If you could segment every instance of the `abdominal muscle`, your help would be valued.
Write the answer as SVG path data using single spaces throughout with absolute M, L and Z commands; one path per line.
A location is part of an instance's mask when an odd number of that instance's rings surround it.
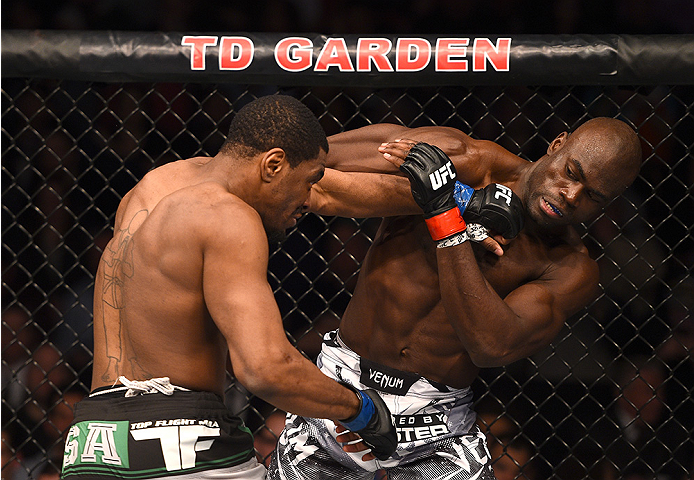
M 345 344 L 361 356 L 378 363 L 403 371 L 413 372 L 426 378 L 456 388 L 464 388 L 470 386 L 479 373 L 479 368 L 474 365 L 450 325 L 444 325 L 424 320 L 415 325 L 402 326 L 395 318 L 371 322 L 364 318 L 354 318 L 346 313 L 340 325 L 340 335 Z M 413 327 L 405 334 L 401 333 L 408 327 Z
M 427 248 L 427 241 L 422 241 L 420 234 L 426 234 L 426 228 L 416 225 L 411 229 L 407 228 L 399 229 L 397 234 L 386 236 L 381 230 L 363 263 L 353 297 L 340 323 L 340 335 L 344 342 L 359 355 L 381 364 L 404 371 L 413 372 L 431 380 L 457 388 L 470 387 L 480 369 L 473 364 L 449 321 L 442 304 L 433 248 Z

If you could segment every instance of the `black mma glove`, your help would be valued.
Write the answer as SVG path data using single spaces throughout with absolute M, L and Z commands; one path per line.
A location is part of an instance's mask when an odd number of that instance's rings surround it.
M 397 445 L 397 433 L 388 408 L 375 390 L 359 390 L 349 384 L 340 382 L 344 386 L 355 392 L 360 400 L 360 408 L 355 416 L 339 422 L 351 431 L 360 434 L 365 444 L 371 448 L 371 452 L 380 460 L 386 460 L 395 452 Z
M 463 217 L 467 223 L 476 223 L 503 235 L 504 238 L 511 239 L 518 235 L 524 225 L 524 209 L 521 199 L 509 188 L 500 184 L 492 183 L 482 189 L 474 190 L 466 205 L 461 208 Z
M 433 239 L 437 241 L 444 239 L 465 230 L 466 226 L 460 211 L 453 196 L 456 175 L 456 170 L 448 156 L 439 147 L 419 142 L 412 147 L 400 168 L 407 176 L 410 182 L 413 198 L 423 210 L 426 224 Z

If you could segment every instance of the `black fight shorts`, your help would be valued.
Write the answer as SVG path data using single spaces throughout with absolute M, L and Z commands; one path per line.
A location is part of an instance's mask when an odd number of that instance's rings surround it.
M 89 397 L 77 404 L 75 418 L 66 440 L 62 473 L 62 478 L 71 479 L 126 478 L 131 479 L 166 478 L 262 478 L 266 469 L 255 460 L 252 435 L 241 419 L 231 414 L 217 395 L 207 392 L 175 391 L 171 396 L 158 393 L 124 397 L 122 392 Z

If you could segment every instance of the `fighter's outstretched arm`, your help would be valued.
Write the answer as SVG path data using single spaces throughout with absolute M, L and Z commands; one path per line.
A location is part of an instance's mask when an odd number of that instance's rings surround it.
M 383 123 L 371 125 L 329 136 L 329 151 L 326 162 L 326 167 L 345 172 L 364 172 L 393 174 L 402 175 L 397 166 L 385 161 L 377 148 L 383 143 L 406 138 L 439 146 L 456 164 L 458 155 L 464 153 L 469 137 L 459 130 L 450 127 L 434 126 L 409 128 L 399 125 Z
M 347 217 L 363 218 L 402 215 L 420 215 L 421 211 L 412 198 L 408 181 L 394 164 L 384 159 L 383 152 L 379 150 L 384 142 L 390 142 L 402 138 L 407 138 L 434 144 L 443 149 L 447 154 L 455 159 L 466 148 L 463 140 L 468 137 L 458 130 L 447 127 L 422 127 L 413 129 L 393 124 L 376 124 L 334 135 L 329 138 L 330 149 L 327 157 L 325 174 L 322 180 L 315 185 L 312 191 L 310 208 L 314 213 Z
M 326 215 L 359 218 L 384 217 L 399 215 L 416 215 L 421 212 L 411 197 L 408 181 L 392 164 L 386 161 L 378 150 L 380 143 L 409 130 L 405 127 L 391 124 L 377 124 L 345 132 L 329 137 L 329 152 L 327 157 L 325 175 L 312 189 L 310 207 L 311 212 Z
M 203 285 L 206 306 L 213 320 L 227 341 L 234 374 L 249 390 L 281 409 L 308 416 L 335 419 L 343 419 L 352 416 L 358 408 L 358 400 L 353 393 L 322 374 L 317 367 L 299 353 L 287 340 L 280 314 L 267 278 L 268 247 L 266 235 L 259 216 L 248 207 L 233 206 L 235 222 L 226 221 L 220 213 L 220 222 L 209 222 L 203 245 Z M 217 211 L 226 210 L 228 215 L 229 207 Z
M 409 138 L 437 145 L 454 158 L 464 150 L 467 136 L 458 130 L 448 127 L 421 127 L 412 129 L 394 124 L 375 124 L 329 136 L 329 151 L 326 162 L 326 173 L 323 179 L 313 188 L 311 204 L 311 211 L 319 214 L 361 218 L 394 216 L 399 215 L 417 215 L 421 213 L 411 196 L 408 182 L 396 166 L 385 160 L 379 149 L 382 143 L 402 138 Z
M 323 215 L 360 218 L 385 217 L 399 215 L 420 215 L 421 211 L 414 201 L 411 194 L 408 180 L 403 176 L 384 174 L 356 172 L 344 172 L 332 169 L 326 168 L 323 178 L 311 190 L 310 211 Z M 388 163 L 384 160 L 381 155 L 381 162 Z

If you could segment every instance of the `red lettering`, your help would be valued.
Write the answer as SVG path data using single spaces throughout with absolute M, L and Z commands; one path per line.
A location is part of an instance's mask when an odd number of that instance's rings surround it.
M 221 38 L 219 57 L 219 66 L 220 70 L 242 70 L 246 68 L 251 64 L 254 54 L 254 44 L 248 37 L 225 37 Z
M 427 40 L 419 38 L 401 38 L 397 40 L 396 67 L 396 71 L 421 71 L 429 64 L 431 52 L 431 44 Z
M 328 38 L 318 57 L 316 64 L 315 71 L 327 71 L 330 66 L 337 66 L 340 71 L 355 71 L 350 58 L 344 38 Z
M 485 60 L 488 59 L 493 68 L 497 71 L 509 71 L 511 38 L 498 38 L 496 47 L 488 38 L 475 38 L 473 46 L 473 71 L 486 71 L 486 64 Z
M 298 37 L 288 37 L 279 41 L 275 48 L 274 56 L 278 65 L 285 70 L 292 72 L 297 72 L 305 70 L 311 66 L 312 60 L 312 51 L 313 45 L 310 39 Z
M 181 44 L 184 46 L 191 46 L 191 70 L 205 70 L 205 51 L 207 46 L 213 46 L 217 45 L 218 37 L 214 36 L 183 36 Z
M 364 39 L 360 38 L 357 44 L 357 71 L 370 71 L 370 67 L 372 60 L 378 71 L 393 71 L 393 67 L 387 57 L 392 47 L 392 43 L 389 39 L 379 38 Z
M 468 71 L 468 62 L 464 58 L 466 54 L 469 42 L 469 38 L 441 38 L 437 40 L 435 65 L 436 71 Z M 455 57 L 463 57 L 461 60 Z

